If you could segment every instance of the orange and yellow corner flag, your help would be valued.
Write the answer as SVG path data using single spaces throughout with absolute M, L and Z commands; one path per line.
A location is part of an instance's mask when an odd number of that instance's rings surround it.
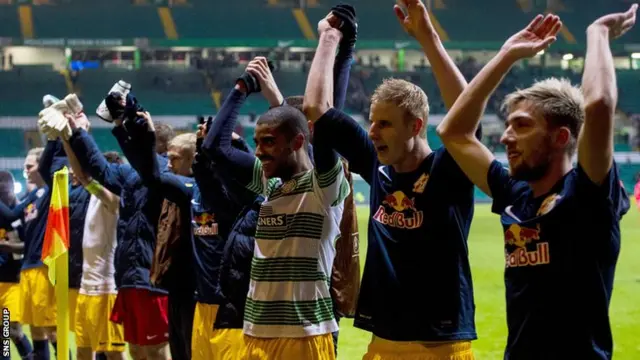
M 69 360 L 69 316 L 68 295 L 69 291 L 68 282 L 68 251 L 70 244 L 69 205 L 69 171 L 64 167 L 54 174 L 49 211 L 47 222 L 41 259 L 48 268 L 48 275 L 50 282 L 54 285 L 57 311 L 57 351 L 59 360 Z
M 54 173 L 49 211 L 41 257 L 44 264 L 48 266 L 49 270 L 49 279 L 54 286 L 56 283 L 56 259 L 68 251 L 70 240 L 69 217 L 69 184 L 68 169 L 65 167 Z

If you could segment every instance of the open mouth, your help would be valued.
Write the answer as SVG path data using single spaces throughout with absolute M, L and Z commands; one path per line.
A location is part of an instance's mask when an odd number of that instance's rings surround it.
M 381 153 L 382 152 L 386 152 L 388 150 L 388 146 L 384 145 L 380 145 L 375 147 L 377 152 Z

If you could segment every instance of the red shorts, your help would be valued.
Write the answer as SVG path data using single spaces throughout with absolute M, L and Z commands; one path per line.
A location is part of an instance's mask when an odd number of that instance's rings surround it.
M 124 340 L 129 343 L 140 346 L 157 345 L 168 341 L 169 337 L 168 330 L 168 296 L 166 295 L 152 292 L 146 289 L 126 288 L 119 290 L 110 318 L 112 322 L 123 324 L 124 330 Z

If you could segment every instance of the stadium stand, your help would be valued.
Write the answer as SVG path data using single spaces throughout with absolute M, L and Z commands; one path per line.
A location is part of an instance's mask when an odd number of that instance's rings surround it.
M 0 64 L 0 98 L 0 135 L 4 142 L 0 156 L 15 166 L 31 146 L 38 145 L 39 139 L 34 124 L 25 123 L 20 117 L 35 117 L 41 106 L 41 95 L 48 93 L 61 96 L 73 90 L 90 109 L 99 103 L 113 83 L 120 79 L 131 82 L 145 104 L 156 116 L 191 119 L 181 130 L 191 130 L 197 115 L 213 115 L 236 78 L 241 74 L 248 59 L 257 54 L 269 55 L 279 64 L 274 76 L 284 96 L 303 94 L 312 49 L 300 52 L 286 52 L 286 47 L 298 44 L 314 46 L 316 23 L 336 1 L 307 1 L 308 8 L 300 9 L 289 5 L 298 2 L 255 0 L 225 3 L 223 10 L 217 3 L 206 0 L 159 1 L 115 0 L 105 3 L 88 0 L 0 0 L 0 47 L 21 44 L 60 48 L 63 66 L 55 61 L 28 65 L 4 59 Z M 557 57 L 567 51 L 572 51 L 577 61 L 583 55 L 586 25 L 603 12 L 625 9 L 629 3 L 624 0 L 590 0 L 588 8 L 580 0 L 520 1 L 435 0 L 430 2 L 433 19 L 448 49 L 464 51 L 493 50 L 503 42 L 505 34 L 520 28 L 534 13 L 549 10 L 572 16 L 564 16 L 566 27 L 554 47 Z M 361 32 L 358 45 L 368 53 L 357 53 L 351 76 L 347 111 L 363 119 L 368 117 L 368 98 L 379 83 L 386 77 L 400 77 L 420 85 L 429 97 L 432 116 L 437 118 L 446 112 L 429 66 L 423 62 L 399 65 L 399 48 L 417 49 L 398 25 L 392 13 L 392 3 L 386 0 L 351 0 L 358 8 Z M 499 105 L 503 96 L 510 91 L 549 76 L 564 77 L 577 84 L 581 78 L 580 66 L 547 65 L 543 63 L 515 67 L 489 104 L 488 113 L 499 121 Z M 628 134 L 634 114 L 640 113 L 637 95 L 640 73 L 637 64 L 618 68 L 619 104 L 621 122 L 616 151 L 627 152 L 632 150 L 633 140 Z M 253 120 L 269 106 L 260 96 L 252 96 L 242 110 L 244 128 L 238 129 L 252 144 Z M 93 134 L 103 150 L 117 150 L 118 146 L 107 128 L 98 120 Z M 471 79 L 483 64 L 476 59 L 466 55 L 458 58 L 458 64 L 467 79 Z M 630 188 L 640 167 L 631 160 L 621 168 L 626 185 Z M 483 139 L 497 152 L 505 151 L 499 143 L 499 131 L 491 131 Z M 97 21 L 114 5 L 123 9 L 118 17 L 110 17 L 108 21 Z M 440 146 L 433 123 L 428 130 L 428 138 L 433 147 Z M 140 45 L 136 50 L 113 50 L 107 44 L 127 46 Z M 622 44 L 617 55 L 636 62 Z M 624 40 L 632 43 L 640 41 L 640 32 L 635 32 Z M 224 46 L 256 45 L 253 49 L 223 49 Z M 378 48 L 388 65 L 381 64 L 373 50 Z M 366 185 L 358 183 L 357 191 L 367 195 Z M 187 46 L 196 44 L 201 47 L 180 49 L 168 46 Z M 79 62 L 85 67 L 76 68 L 68 63 Z M 65 46 L 70 48 L 69 53 L 61 53 Z M 486 24 L 500 22 L 499 28 Z M 20 170 L 14 169 L 21 181 Z

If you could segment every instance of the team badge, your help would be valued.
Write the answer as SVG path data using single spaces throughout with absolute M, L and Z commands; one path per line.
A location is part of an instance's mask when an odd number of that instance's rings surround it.
M 288 181 L 283 184 L 281 189 L 282 193 L 286 194 L 289 193 L 295 189 L 297 185 L 297 183 L 295 179 L 293 179 Z
M 429 179 L 429 174 L 423 173 L 418 180 L 414 183 L 413 192 L 418 194 L 422 194 L 424 191 L 426 186 Z
M 551 194 L 543 201 L 536 214 L 536 216 L 541 216 L 546 214 L 552 210 L 560 199 L 563 197 L 557 194 Z

